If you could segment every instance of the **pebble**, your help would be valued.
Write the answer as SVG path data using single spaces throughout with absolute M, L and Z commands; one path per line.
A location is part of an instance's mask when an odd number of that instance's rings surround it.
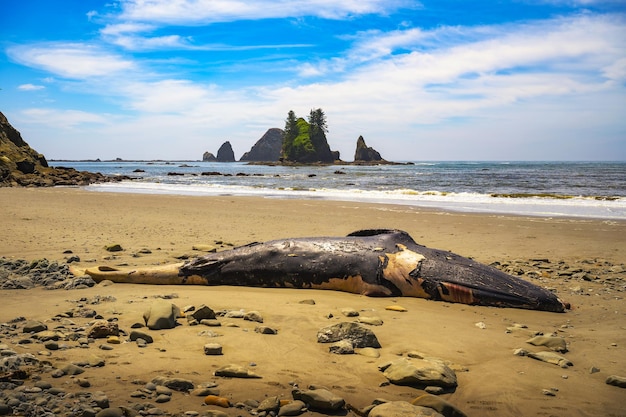
M 409 311 L 405 308 L 399 305 L 391 305 L 385 307 L 386 310 L 400 312 L 406 312 Z

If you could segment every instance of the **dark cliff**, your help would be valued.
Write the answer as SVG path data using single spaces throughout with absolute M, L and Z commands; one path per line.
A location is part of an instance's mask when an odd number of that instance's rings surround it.
M 101 174 L 75 170 L 71 168 L 64 168 L 60 167 L 54 168 L 49 167 L 45 157 L 30 147 L 27 142 L 22 139 L 20 132 L 12 126 L 0 111 L 0 186 L 44 186 L 67 185 L 85 185 L 97 182 L 103 182 L 122 179 L 118 178 L 107 177 Z

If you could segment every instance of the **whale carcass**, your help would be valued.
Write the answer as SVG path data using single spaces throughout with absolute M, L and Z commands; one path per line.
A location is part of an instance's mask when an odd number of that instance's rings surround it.
M 330 289 L 371 296 L 406 296 L 474 305 L 508 307 L 558 312 L 565 312 L 566 304 L 550 291 L 526 281 L 509 275 L 497 269 L 447 251 L 428 248 L 418 244 L 404 230 L 359 230 L 344 237 L 290 238 L 250 244 L 229 250 L 204 255 L 182 263 L 149 268 L 121 269 L 104 266 L 87 269 L 85 273 L 98 282 L 106 279 L 121 283 L 216 285 L 295 288 Z

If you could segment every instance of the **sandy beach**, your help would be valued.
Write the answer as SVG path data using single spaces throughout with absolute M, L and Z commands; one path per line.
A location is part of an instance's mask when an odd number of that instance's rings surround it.
M 155 342 L 141 349 L 134 342 L 122 343 L 106 351 L 96 348 L 100 341 L 83 350 L 71 341 L 45 358 L 54 365 L 83 360 L 94 354 L 106 360 L 106 366 L 88 369 L 80 376 L 90 381 L 90 388 L 81 388 L 70 376 L 55 379 L 44 373 L 41 378 L 69 392 L 104 391 L 114 407 L 145 401 L 128 395 L 156 376 L 175 376 L 193 381 L 198 386 L 216 383 L 221 395 L 234 404 L 274 396 L 291 399 L 291 387 L 324 386 L 360 410 L 379 398 L 394 401 L 410 401 L 425 393 L 420 389 L 389 384 L 378 366 L 414 350 L 450 363 L 457 375 L 458 388 L 440 396 L 469 416 L 626 416 L 626 389 L 604 383 L 610 375 L 626 377 L 626 222 L 582 219 L 523 217 L 448 212 L 410 207 L 311 200 L 285 200 L 239 197 L 200 197 L 90 192 L 74 188 L 0 188 L 0 257 L 31 260 L 42 259 L 64 262 L 69 256 L 78 256 L 77 269 L 103 265 L 137 267 L 176 263 L 180 257 L 202 255 L 195 247 L 210 246 L 220 250 L 256 241 L 305 236 L 342 236 L 359 229 L 394 228 L 405 230 L 420 244 L 454 252 L 487 264 L 519 262 L 529 270 L 537 259 L 552 265 L 539 279 L 521 277 L 553 290 L 573 308 L 564 314 L 473 306 L 407 298 L 373 298 L 331 291 L 223 287 L 159 286 L 118 284 L 73 290 L 0 290 L 0 324 L 22 316 L 47 323 L 51 329 L 59 323 L 52 318 L 81 304 L 89 305 L 105 318 L 116 318 L 121 330 L 129 331 L 157 296 L 169 296 L 178 307 L 208 305 L 214 310 L 260 311 L 266 325 L 279 330 L 275 336 L 255 333 L 255 324 L 239 319 L 222 319 L 222 327 L 213 328 L 216 338 L 200 333 L 206 326 L 191 326 L 181 317 L 177 328 L 150 332 Z M 319 328 L 351 319 L 342 315 L 342 308 L 352 308 L 364 316 L 378 316 L 385 324 L 371 327 L 381 344 L 380 357 L 329 354 L 328 346 L 315 341 Z M 533 331 L 565 338 L 568 352 L 561 354 L 574 364 L 566 368 L 512 353 L 519 348 L 534 352 L 548 349 L 526 343 Z M 201 397 L 175 392 L 170 401 L 157 405 L 169 415 L 190 411 L 218 410 L 232 416 L 249 415 L 244 409 L 205 406 Z M 213 375 L 216 368 L 230 363 L 250 367 L 261 379 L 220 378 Z M 39 343 L 19 344 L 19 337 L 0 336 L 0 343 L 19 353 L 37 353 L 46 349 Z M 202 347 L 211 341 L 223 345 L 223 356 L 206 356 Z M 106 252 L 105 245 L 121 244 L 122 252 Z M 403 306 L 407 312 L 386 310 L 389 305 Z M 527 326 L 520 330 L 506 330 L 515 324 Z M 76 318 L 73 322 L 85 325 L 91 320 Z M 90 305 L 90 299 L 113 298 Z M 314 305 L 299 303 L 307 298 L 315 301 Z

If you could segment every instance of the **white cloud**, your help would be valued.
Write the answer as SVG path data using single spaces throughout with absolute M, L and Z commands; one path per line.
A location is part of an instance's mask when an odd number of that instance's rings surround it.
M 24 45 L 8 49 L 8 55 L 14 60 L 24 65 L 44 70 L 61 77 L 76 79 L 81 79 L 93 77 L 113 76 L 120 73 L 136 69 L 136 65 L 131 61 L 101 49 L 95 46 L 77 43 L 49 43 L 47 44 Z
M 376 147 L 389 159 L 460 159 L 479 154 L 495 158 L 513 148 L 520 159 L 557 159 L 568 140 L 583 138 L 592 129 L 617 142 L 624 127 L 617 109 L 625 94 L 626 64 L 623 16 L 583 15 L 576 17 L 498 26 L 470 27 L 442 27 L 432 30 L 410 28 L 389 32 L 373 31 L 356 34 L 352 48 L 327 60 L 303 64 L 299 69 L 304 80 L 290 80 L 288 85 L 263 85 L 237 90 L 196 80 L 180 79 L 150 71 L 148 62 L 135 62 L 96 48 L 77 44 L 36 46 L 11 52 L 14 59 L 63 77 L 88 79 L 92 91 L 98 91 L 121 102 L 128 113 L 113 125 L 88 113 L 66 112 L 47 114 L 41 109 L 29 113 L 29 117 L 70 127 L 101 123 L 98 129 L 84 129 L 89 135 L 125 138 L 116 149 L 126 149 L 130 154 L 106 156 L 102 147 L 100 157 L 175 158 L 198 158 L 205 149 L 214 152 L 223 140 L 230 140 L 237 155 L 248 149 L 268 127 L 282 127 L 288 109 L 305 116 L 311 108 L 322 107 L 328 115 L 331 147 L 341 150 L 344 159 L 350 159 L 357 137 L 363 134 L 369 145 Z M 117 39 L 130 38 L 151 26 L 117 26 L 102 32 Z M 548 153 L 534 157 L 528 145 L 530 137 Z M 57 50 L 67 62 L 54 64 L 51 57 L 58 57 Z M 100 77 L 99 63 L 111 69 Z M 181 1 L 172 3 L 172 7 L 193 6 Z M 141 2 L 145 6 L 166 6 L 156 2 Z M 129 41 L 128 48 L 147 48 Z M 487 147 L 482 151 L 476 148 L 480 142 Z M 549 145 L 547 137 L 554 138 L 554 145 Z
M 122 18 L 137 21 L 147 21 L 174 24 L 190 24 L 224 22 L 240 20 L 252 20 L 272 18 L 293 18 L 305 16 L 316 16 L 331 19 L 343 19 L 354 15 L 373 14 L 386 14 L 393 10 L 404 7 L 414 8 L 419 7 L 419 2 L 411 0 L 312 0 L 295 2 L 290 0 L 127 0 L 122 2 Z
M 53 129 L 73 129 L 81 125 L 94 123 L 101 125 L 110 123 L 106 114 L 96 114 L 88 112 L 76 110 L 63 110 L 43 108 L 30 108 L 21 112 L 28 117 L 29 123 L 39 124 Z
M 18 90 L 25 91 L 35 91 L 45 89 L 45 86 L 40 85 L 36 85 L 28 83 L 29 84 L 24 84 L 17 86 Z

